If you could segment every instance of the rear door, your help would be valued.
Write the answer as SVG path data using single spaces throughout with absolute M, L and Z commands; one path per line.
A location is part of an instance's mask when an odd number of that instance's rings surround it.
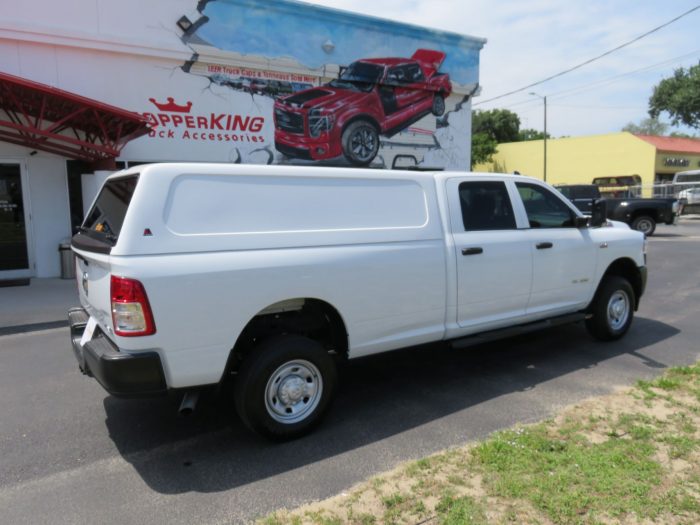
M 104 328 L 112 326 L 110 289 L 111 279 L 110 254 L 111 250 L 118 240 L 128 207 L 138 182 L 138 175 L 129 175 L 123 177 L 111 178 L 106 181 L 86 217 L 78 233 L 73 237 L 72 248 L 76 255 L 76 275 L 81 303 L 91 316 Z
M 522 232 L 528 243 L 533 257 L 533 276 L 532 289 L 527 309 L 528 314 L 546 312 L 552 315 L 584 306 L 593 285 L 597 254 L 597 249 L 587 228 L 576 228 L 574 224 L 575 212 L 568 204 L 546 186 L 531 182 L 515 182 L 520 199 L 515 203 L 523 208 L 529 223 L 529 228 Z
M 447 187 L 457 273 L 457 321 L 459 326 L 476 330 L 485 329 L 509 323 L 518 318 L 524 316 L 530 292 L 532 273 L 532 253 L 528 239 L 518 227 L 506 182 L 494 180 L 480 180 L 472 175 L 468 178 L 454 178 L 447 181 Z

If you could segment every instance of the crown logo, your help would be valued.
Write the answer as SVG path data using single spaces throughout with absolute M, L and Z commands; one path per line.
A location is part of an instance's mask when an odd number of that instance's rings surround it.
M 167 103 L 161 103 L 157 102 L 154 98 L 149 98 L 149 101 L 155 105 L 159 110 L 165 112 L 188 113 L 190 112 L 192 106 L 192 102 L 188 101 L 185 105 L 180 105 L 176 104 L 173 97 L 167 97 Z

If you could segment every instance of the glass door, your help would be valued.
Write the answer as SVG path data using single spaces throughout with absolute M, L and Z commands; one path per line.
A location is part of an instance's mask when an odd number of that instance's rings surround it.
M 32 276 L 30 256 L 30 247 L 27 224 L 28 212 L 23 187 L 23 176 L 21 164 L 4 162 L 0 160 L 0 279 L 9 279 L 27 277 Z

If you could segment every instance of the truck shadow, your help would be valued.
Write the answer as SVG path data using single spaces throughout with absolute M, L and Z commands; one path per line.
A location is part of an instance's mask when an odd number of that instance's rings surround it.
M 324 423 L 311 435 L 289 443 L 274 444 L 247 431 L 224 399 L 202 399 L 195 413 L 187 419 L 176 415 L 180 397 L 133 401 L 107 397 L 104 401 L 107 429 L 118 450 L 153 490 L 166 494 L 224 491 L 293 470 L 376 442 L 505 395 L 529 390 L 540 384 L 576 371 L 593 368 L 603 361 L 625 354 L 636 357 L 644 368 L 661 369 L 665 364 L 641 355 L 638 351 L 679 334 L 679 329 L 651 319 L 637 318 L 634 327 L 622 341 L 607 344 L 591 341 L 582 325 L 572 325 L 461 350 L 452 350 L 445 344 L 433 344 L 351 361 L 341 371 L 341 381 L 336 401 Z M 450 427 L 454 443 L 474 439 L 485 431 Z M 532 419 L 520 403 L 514 406 L 509 417 Z M 605 374 L 602 368 L 594 374 Z M 431 431 L 439 434 L 441 427 Z

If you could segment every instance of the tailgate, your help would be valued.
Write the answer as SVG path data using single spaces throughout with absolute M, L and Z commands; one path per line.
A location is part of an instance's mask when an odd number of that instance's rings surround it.
M 94 317 L 105 333 L 112 333 L 111 300 L 110 286 L 111 282 L 109 255 L 79 250 L 74 247 L 73 250 L 76 255 L 76 276 L 81 304 L 92 318 Z
M 72 249 L 76 256 L 76 274 L 81 304 L 85 309 L 99 324 L 105 333 L 109 334 L 113 333 L 111 306 L 111 274 L 110 253 L 118 239 L 133 195 L 137 186 L 139 174 L 126 174 L 122 175 L 118 174 L 107 179 L 98 194 L 79 231 L 72 239 Z

